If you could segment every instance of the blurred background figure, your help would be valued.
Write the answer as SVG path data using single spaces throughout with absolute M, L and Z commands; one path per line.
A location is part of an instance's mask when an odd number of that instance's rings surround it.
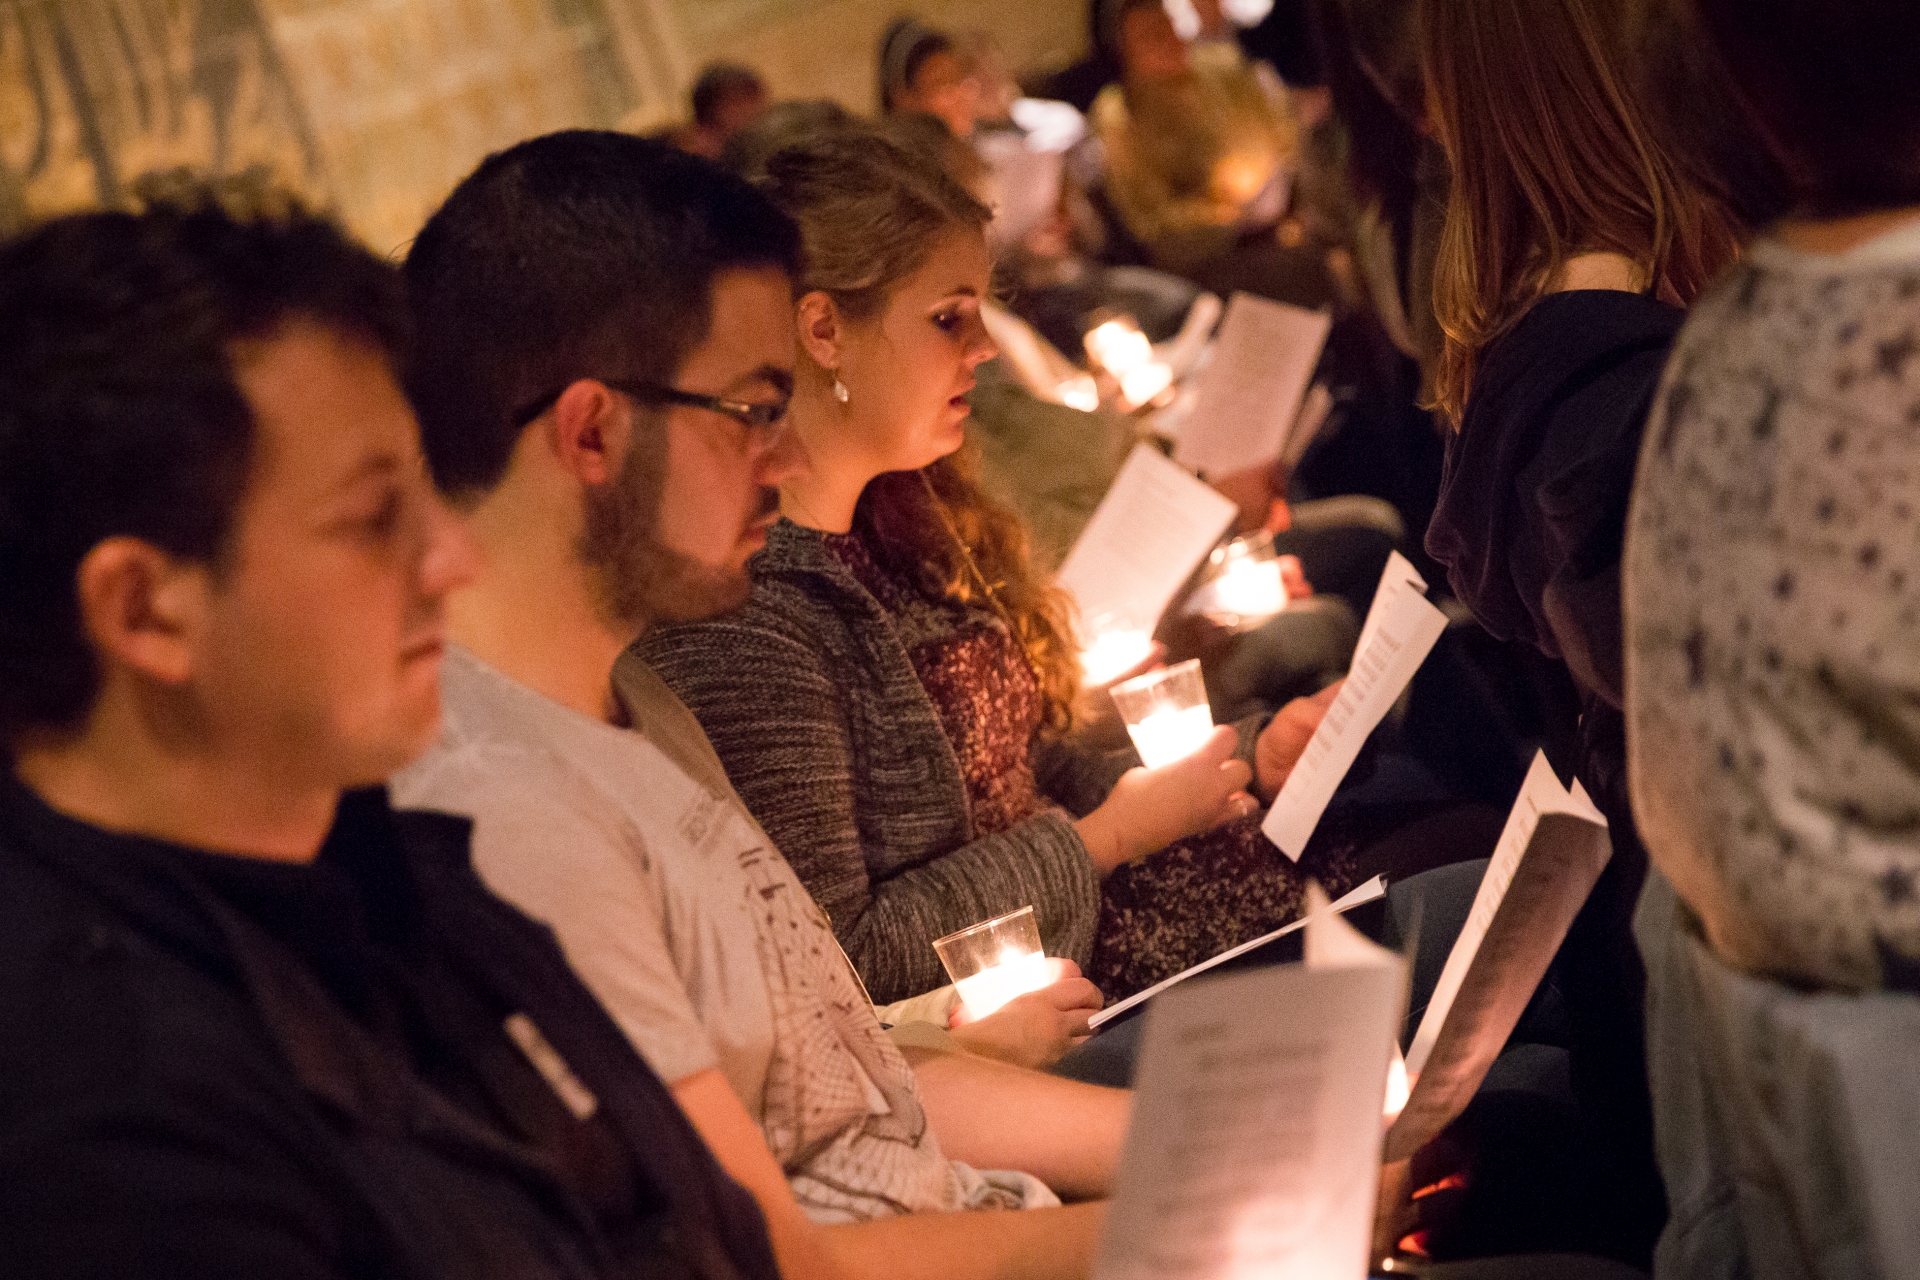
M 970 138 L 976 129 L 982 106 L 982 88 L 972 61 L 953 36 L 907 16 L 890 23 L 881 41 L 879 52 L 879 102 L 883 115 L 922 113 L 940 119 L 957 138 Z
M 768 108 L 769 97 L 763 78 L 752 67 L 730 62 L 714 62 L 703 69 L 690 89 L 692 124 L 669 134 L 669 140 L 685 152 L 716 160 L 732 138 L 762 115 Z

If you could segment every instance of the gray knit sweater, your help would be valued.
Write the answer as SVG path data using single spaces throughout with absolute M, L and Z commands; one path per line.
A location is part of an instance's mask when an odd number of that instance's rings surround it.
M 741 797 L 831 919 L 836 933 L 880 1004 L 910 997 L 947 981 L 930 940 L 1004 912 L 1032 904 L 1048 954 L 1089 962 L 1099 910 L 1099 878 L 1069 814 L 1055 808 L 989 837 L 975 832 L 962 768 L 934 707 L 885 611 L 815 532 L 781 520 L 754 563 L 753 596 L 743 611 L 719 620 L 652 630 L 635 650 L 696 714 Z M 1056 747 L 1034 762 L 1046 793 L 1080 812 L 1096 805 L 1131 758 L 1089 757 Z

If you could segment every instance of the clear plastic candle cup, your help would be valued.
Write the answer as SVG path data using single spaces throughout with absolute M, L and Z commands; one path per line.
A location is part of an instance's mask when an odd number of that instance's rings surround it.
M 1152 344 L 1131 316 L 1119 316 L 1101 323 L 1085 335 L 1084 344 L 1090 360 L 1117 378 L 1122 378 L 1152 361 Z
M 1195 611 L 1228 628 L 1237 628 L 1265 621 L 1285 608 L 1289 600 L 1271 534 L 1264 532 L 1236 539 L 1210 554 L 1210 578 L 1196 594 Z
M 1144 765 L 1155 769 L 1191 755 L 1205 743 L 1214 729 L 1198 659 L 1149 673 L 1114 687 L 1111 693 Z
M 933 945 L 954 984 L 970 1019 L 976 1020 L 995 1012 L 1017 996 L 1049 986 L 1049 973 L 1031 905 L 937 939 Z

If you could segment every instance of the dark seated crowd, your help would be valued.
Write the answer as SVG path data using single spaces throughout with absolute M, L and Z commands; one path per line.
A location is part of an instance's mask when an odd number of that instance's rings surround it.
M 925 136 L 838 116 L 787 123 L 740 176 L 663 141 L 584 131 L 536 138 L 489 158 L 452 193 L 396 269 L 306 212 L 235 209 L 212 189 L 147 209 L 59 218 L 0 247 L 0 1272 L 25 1277 L 1088 1276 L 1128 1121 L 1134 1022 L 1088 1039 L 1087 1017 L 1104 1003 L 1299 916 L 1309 877 L 1336 891 L 1383 870 L 1443 956 L 1490 847 L 1440 760 L 1485 722 L 1418 682 L 1405 731 L 1356 774 L 1298 867 L 1258 832 L 1333 696 L 1302 659 L 1189 759 L 1146 770 L 1082 686 L 1071 611 L 966 440 L 993 343 L 992 211 Z M 1427 1191 L 1390 1235 L 1439 1257 L 1580 1252 L 1658 1275 L 1902 1275 L 1898 1207 L 1920 1191 L 1906 1143 L 1920 1015 L 1920 872 L 1912 734 L 1920 361 L 1920 21 L 1898 0 L 1696 0 L 1684 13 L 1711 101 L 1763 143 L 1783 201 L 1755 237 L 1753 192 L 1666 122 L 1592 0 L 1402 4 L 1409 47 L 1367 43 L 1378 5 L 1310 5 L 1379 91 L 1412 56 L 1420 121 L 1451 175 L 1431 254 L 1387 288 L 1445 433 L 1425 548 L 1483 634 L 1529 649 L 1567 693 L 1537 734 L 1608 812 L 1616 853 L 1518 1032 L 1508 1070 L 1414 1166 Z M 956 1014 L 929 942 L 1022 905 L 1034 906 L 1055 981 L 976 1022 Z M 1165 213 L 1161 266 L 1276 233 L 1178 201 L 1136 171 L 1130 208 Z M 954 47 L 903 26 L 882 53 L 889 89 L 951 106 Z M 1114 54 L 1153 48 L 1165 12 L 1122 2 L 1094 11 Z M 1222 138 L 1279 100 L 1221 61 Z M 710 125 L 756 90 L 731 72 L 703 100 Z M 1455 638 L 1451 688 L 1473 686 L 1472 642 Z M 1157 91 L 1105 108 L 1122 132 Z

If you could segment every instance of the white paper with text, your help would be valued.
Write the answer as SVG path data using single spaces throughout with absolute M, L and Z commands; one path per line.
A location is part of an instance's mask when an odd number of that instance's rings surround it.
M 1109 626 L 1151 632 L 1169 603 L 1237 516 L 1237 506 L 1147 444 L 1137 445 L 1059 570 L 1056 581 L 1074 597 L 1084 626 L 1106 618 Z M 1090 643 L 1092 636 L 1082 634 L 1081 643 Z
M 1456 941 L 1406 1057 L 1412 1091 L 1386 1137 L 1387 1160 L 1408 1159 L 1465 1110 L 1503 1049 L 1612 854 L 1607 823 L 1579 784 L 1563 790 L 1543 755 L 1537 755 L 1505 826 L 1466 923 Z
M 1331 316 L 1238 292 L 1231 297 L 1207 367 L 1197 375 L 1200 384 L 1192 413 L 1183 426 L 1176 444 L 1174 459 L 1198 473 L 1217 476 L 1268 463 L 1282 456 L 1330 329 Z
M 1574 794 L 1562 786 L 1542 751 L 1537 752 L 1490 860 L 1466 922 L 1454 944 L 1405 1057 L 1410 1076 L 1422 1071 L 1469 969 L 1501 905 L 1544 813 L 1569 813 L 1603 826 L 1607 824 L 1576 781 Z
M 1089 1020 L 1089 1028 L 1096 1030 L 1107 1022 L 1176 985 L 1305 927 L 1311 917 L 1304 914 L 1300 919 L 1260 937 L 1230 949 L 1191 967 L 1096 1013 Z M 1329 910 L 1341 914 L 1384 896 L 1386 889 L 1385 877 L 1375 876 L 1331 904 Z
M 1309 926 L 1309 953 L 1321 953 L 1322 964 L 1283 965 L 1185 986 L 1149 1007 L 1132 1115 L 1094 1275 L 1100 1280 L 1362 1280 L 1367 1275 L 1379 1170 L 1382 1101 L 1393 1039 L 1405 998 L 1406 962 L 1362 939 L 1334 913 L 1323 912 Z M 1342 931 L 1331 945 L 1317 931 Z
M 1425 598 L 1426 583 L 1398 552 L 1392 555 L 1369 612 L 1348 678 L 1285 782 L 1262 826 L 1265 835 L 1297 862 L 1332 797 L 1370 735 L 1398 699 L 1446 626 L 1446 616 Z

